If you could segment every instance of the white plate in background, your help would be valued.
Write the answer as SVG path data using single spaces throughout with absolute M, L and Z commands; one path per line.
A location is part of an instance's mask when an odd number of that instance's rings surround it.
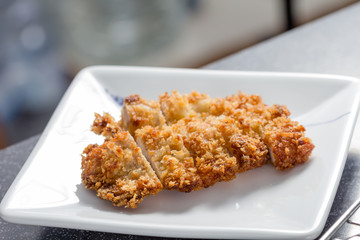
M 221 238 L 300 239 L 314 238 L 319 235 L 325 223 L 333 201 L 345 162 L 360 102 L 360 84 L 357 79 L 348 77 L 327 75 L 286 73 L 250 72 L 105 66 L 95 66 L 83 70 L 78 74 L 61 101 L 39 141 L 1 203 L 1 217 L 10 222 L 131 234 L 168 237 Z M 112 206 L 110 202 L 97 198 L 94 191 L 86 190 L 82 185 L 80 176 L 81 154 L 86 145 L 93 143 L 100 143 L 104 140 L 90 131 L 90 126 L 94 118 L 94 112 L 109 112 L 119 120 L 122 99 L 126 96 L 137 93 L 143 97 L 156 100 L 159 94 L 176 89 L 185 94 L 193 90 L 208 94 L 213 97 L 222 97 L 236 93 L 240 90 L 245 93 L 261 95 L 266 104 L 286 104 L 292 113 L 291 118 L 298 121 L 307 128 L 307 134 L 316 146 L 308 163 L 285 172 L 276 171 L 271 165 L 240 174 L 232 182 L 220 183 L 205 190 L 189 193 L 183 193 L 172 191 L 163 191 L 157 195 L 146 198 L 137 209 L 126 209 Z

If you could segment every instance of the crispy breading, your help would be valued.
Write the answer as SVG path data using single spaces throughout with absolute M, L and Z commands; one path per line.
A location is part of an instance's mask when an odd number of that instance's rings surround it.
M 248 137 L 234 137 L 233 142 L 236 138 L 240 143 L 232 143 L 233 146 L 238 146 L 242 151 L 235 151 L 237 154 L 243 151 L 249 152 L 255 146 L 259 146 L 259 152 L 256 151 L 251 155 L 256 158 L 262 159 L 266 151 L 263 144 L 267 146 L 271 159 L 276 169 L 283 170 L 294 167 L 295 165 L 303 163 L 307 161 L 314 147 L 310 139 L 304 137 L 305 129 L 303 126 L 299 126 L 288 118 L 290 113 L 286 106 L 276 104 L 269 106 L 263 103 L 261 97 L 254 95 L 248 95 L 240 92 L 236 95 L 232 95 L 223 99 L 215 99 L 210 105 L 210 114 L 218 116 L 222 114 L 230 117 L 236 120 L 243 135 Z M 239 156 L 232 152 L 239 161 Z M 248 146 L 244 147 L 245 141 Z
M 218 116 L 208 116 L 203 120 L 207 123 L 219 130 L 224 138 L 226 142 L 229 142 L 230 138 L 235 134 L 243 133 L 242 132 L 241 128 L 240 130 L 240 125 L 232 118 L 228 116 L 222 115 Z
M 220 131 L 225 140 L 228 150 L 232 156 L 236 157 L 238 166 L 238 172 L 242 172 L 250 170 L 257 167 L 263 166 L 267 161 L 268 151 L 266 146 L 261 139 L 252 137 L 244 134 L 239 123 L 232 118 L 227 116 L 222 115 L 220 116 L 208 116 L 205 121 Z
M 261 97 L 257 95 L 250 95 L 243 93 L 240 91 L 238 91 L 238 94 L 234 94 L 230 96 L 225 97 L 225 100 L 231 103 L 233 108 L 237 109 L 242 108 L 248 108 L 254 106 L 260 105 L 264 105 L 264 104 Z
M 254 137 L 263 136 L 264 126 L 274 119 L 278 117 L 286 117 L 290 115 L 290 113 L 286 107 L 282 105 L 276 105 L 269 106 L 263 103 L 261 97 L 257 95 L 249 95 L 239 92 L 238 94 L 227 97 L 223 100 L 225 105 L 223 115 L 230 116 L 236 120 L 241 126 L 243 133 Z
M 244 109 L 235 109 L 230 115 L 239 122 L 245 135 L 260 139 L 265 143 L 268 148 L 273 165 L 279 170 L 283 170 L 291 168 L 298 164 L 306 162 L 309 158 L 314 146 L 308 138 L 304 138 L 305 128 L 303 127 L 297 127 L 295 122 L 292 121 L 287 117 L 291 114 L 285 106 L 277 105 L 268 106 L 264 105 L 259 105 Z M 299 144 L 298 142 L 299 138 L 304 139 L 299 143 L 304 143 L 304 145 Z M 287 122 L 287 128 L 283 123 Z
M 206 94 L 199 93 L 195 91 L 193 91 L 185 96 L 187 97 L 191 109 L 195 112 L 198 113 L 208 113 L 210 110 L 210 105 L 212 101 L 212 99 Z
M 135 134 L 136 141 L 139 146 L 157 174 L 165 189 L 176 190 L 187 192 L 202 188 L 202 182 L 194 165 L 194 161 L 189 152 L 185 147 L 181 136 L 173 131 L 171 126 L 165 126 L 162 128 L 148 126 L 137 130 Z
M 235 158 L 230 156 L 227 150 L 225 141 L 220 132 L 214 127 L 197 118 L 185 118 L 172 125 L 172 128 L 174 132 L 181 134 L 185 146 L 189 151 L 192 157 L 194 158 L 197 171 L 201 178 L 205 188 L 213 185 L 217 182 L 224 181 L 228 181 L 233 179 L 237 170 L 237 162 Z
M 170 94 L 166 93 L 159 96 L 159 101 L 162 113 L 163 114 L 165 118 L 167 123 L 170 124 L 175 122 L 183 118 L 194 115 L 195 113 L 196 112 L 192 111 L 191 107 L 187 98 L 185 95 L 181 95 L 178 91 L 174 91 Z
M 91 130 L 95 133 L 99 135 L 103 135 L 106 139 L 107 140 L 112 139 L 120 129 L 120 125 L 118 121 L 117 123 L 112 116 L 108 113 L 104 113 L 104 115 L 103 116 L 99 115 L 101 114 L 95 113 L 95 119 L 91 128 Z
M 131 95 L 126 97 L 124 101 L 124 105 L 122 109 L 122 115 L 121 122 L 122 128 L 130 132 L 133 137 L 136 129 L 141 128 L 148 125 L 153 126 L 161 126 L 165 124 L 165 120 L 160 110 L 160 106 L 158 102 L 144 99 L 137 95 Z
M 225 115 L 227 116 L 232 115 L 235 109 L 245 109 L 260 105 L 264 105 L 260 96 L 256 95 L 248 95 L 243 93 L 239 91 L 237 95 L 236 94 L 222 98 L 214 98 L 211 102 L 210 100 L 209 114 L 214 116 Z
M 242 134 L 234 134 L 231 138 L 229 142 L 230 149 L 233 156 L 235 156 L 238 161 L 239 168 L 238 172 L 244 172 L 265 165 L 268 159 L 268 148 L 261 139 L 252 137 Z
M 292 121 L 288 118 L 284 117 L 280 117 L 275 119 L 271 122 L 265 127 L 264 136 L 264 141 L 267 145 L 269 149 L 271 157 L 273 163 L 276 168 L 281 170 L 291 168 L 298 164 L 301 164 L 305 162 L 309 159 L 311 153 L 314 148 L 314 146 L 309 138 L 305 137 L 305 128 L 297 122 Z
M 130 134 L 128 132 L 119 130 L 112 138 L 106 141 L 102 145 L 90 144 L 84 151 L 82 157 L 82 162 L 81 166 L 82 172 L 81 176 L 84 185 L 87 188 L 96 190 L 98 197 L 112 201 L 114 205 L 135 208 L 146 196 L 155 195 L 162 189 L 162 185 L 150 165 L 141 153 L 141 151 Z

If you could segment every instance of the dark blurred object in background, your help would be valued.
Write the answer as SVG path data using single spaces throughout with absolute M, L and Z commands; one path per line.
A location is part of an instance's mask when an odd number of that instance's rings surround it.
M 67 82 L 64 78 L 63 62 L 59 56 L 59 44 L 57 41 L 57 33 L 53 28 L 51 16 L 46 16 L 46 12 L 39 0 L 17 0 L 15 1 L 2 1 L 0 8 L 0 51 L 1 55 L 0 64 L 0 122 L 2 122 L 7 142 L 12 143 L 28 136 L 28 132 L 40 131 L 44 128 L 37 123 L 32 125 L 28 123 L 25 118 L 22 124 L 26 126 L 30 130 L 20 131 L 15 125 L 19 117 L 24 113 L 29 113 L 36 116 L 52 111 L 62 95 L 67 86 Z

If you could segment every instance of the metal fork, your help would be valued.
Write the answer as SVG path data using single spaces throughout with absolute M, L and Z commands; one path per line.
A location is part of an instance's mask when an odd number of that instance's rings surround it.
M 356 237 L 359 237 L 360 239 L 360 232 L 359 234 L 353 235 L 349 237 L 345 238 L 334 238 L 331 240 L 350 240 Z
M 342 227 L 345 223 L 357 210 L 360 206 L 360 198 L 355 202 L 353 203 L 337 221 L 317 240 L 330 240 L 333 235 Z M 360 237 L 360 234 L 355 234 L 357 235 L 354 235 L 344 239 L 335 238 L 332 240 L 347 240 L 356 237 Z

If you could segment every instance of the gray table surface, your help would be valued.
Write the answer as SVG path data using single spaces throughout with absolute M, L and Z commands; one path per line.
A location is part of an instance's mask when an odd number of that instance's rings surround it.
M 210 69 L 256 71 L 306 72 L 347 75 L 360 78 L 360 2 L 340 11 L 271 39 L 209 65 L 204 68 Z M 354 201 L 360 197 L 360 124 L 358 120 L 344 170 L 334 202 L 325 226 L 324 231 L 330 227 L 336 220 Z M 8 223 L 0 219 L 0 239 L 125 239 L 160 239 L 155 237 L 136 236 L 79 230 L 23 225 Z M 0 151 L 0 198 L 1 200 L 37 142 L 39 135 L 31 138 Z M 350 224 L 347 224 L 337 232 L 336 237 L 344 237 L 354 233 L 360 233 L 360 228 Z M 354 214 L 360 216 L 358 212 Z

